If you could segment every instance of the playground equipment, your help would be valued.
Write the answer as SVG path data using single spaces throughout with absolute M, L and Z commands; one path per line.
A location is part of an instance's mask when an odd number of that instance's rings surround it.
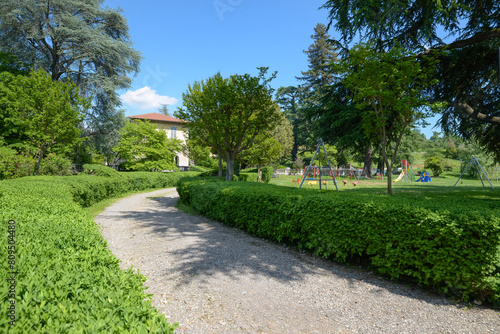
M 485 187 L 482 176 L 481 175 L 481 170 L 488 181 L 493 190 L 494 188 L 486 173 L 479 162 L 476 157 L 472 157 L 468 164 L 464 170 L 455 184 L 454 187 L 457 185 L 460 180 L 471 164 L 473 162 L 478 172 L 483 188 L 485 188 Z
M 419 179 L 416 180 L 416 182 L 431 182 L 431 178 L 429 173 L 427 172 L 422 172 Z
M 321 181 L 333 181 L 336 188 L 337 192 L 339 192 L 333 170 L 329 161 L 324 144 L 321 138 L 318 141 L 318 145 L 317 149 L 309 166 L 306 167 L 302 180 L 300 184 L 299 188 L 301 188 L 305 180 L 312 181 L 316 181 L 316 175 L 319 179 L 319 188 L 321 189 L 323 183 L 326 187 L 326 182 L 324 183 Z M 321 149 L 322 147 L 328 164 L 328 167 L 324 169 L 326 169 L 327 175 L 332 178 L 322 178 L 323 171 L 321 167 Z M 319 167 L 313 166 L 317 154 L 318 156 Z M 313 174 L 313 178 L 309 178 L 309 174 L 311 171 Z
M 344 167 L 337 167 L 337 169 L 335 171 L 335 176 L 340 179 L 341 176 L 348 176 L 350 181 L 351 180 L 353 179 L 357 181 L 358 179 L 357 175 L 357 171 L 352 165 L 348 165 L 348 167 L 342 166 Z
M 393 180 L 393 182 L 397 182 L 403 179 L 404 176 L 405 178 L 405 182 L 408 182 L 408 176 L 410 179 L 410 181 L 415 181 L 415 176 L 408 161 L 406 160 L 402 160 L 402 171 L 398 178 L 395 180 Z

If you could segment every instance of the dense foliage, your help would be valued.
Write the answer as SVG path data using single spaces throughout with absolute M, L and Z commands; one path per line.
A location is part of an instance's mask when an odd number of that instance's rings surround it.
M 411 57 L 406 49 L 396 46 L 385 53 L 375 52 L 371 44 L 358 44 L 350 50 L 348 56 L 340 63 L 345 75 L 343 82 L 353 93 L 353 101 L 361 111 L 362 126 L 366 138 L 377 138 L 380 143 L 382 156 L 385 163 L 389 170 L 392 170 L 402 138 L 405 135 L 428 115 L 423 106 L 428 105 L 425 92 L 435 81 L 430 77 L 435 68 L 435 63 L 432 59 L 426 60 L 426 65 L 422 66 L 416 59 Z M 387 179 L 388 193 L 392 195 L 392 183 L 390 172 Z M 394 148 L 389 149 L 391 141 Z
M 0 73 L 0 137 L 4 137 L 6 143 L 12 145 L 22 145 L 26 149 L 33 149 L 37 160 L 33 175 L 37 174 L 41 161 L 47 152 L 54 150 L 66 153 L 82 140 L 79 125 L 83 119 L 83 114 L 89 107 L 89 101 L 81 97 L 77 86 L 70 82 L 53 82 L 48 74 L 42 70 L 32 72 L 28 75 L 14 75 L 7 72 Z
M 36 70 L 40 69 L 50 74 L 52 81 L 64 81 L 69 80 L 78 86 L 82 95 L 92 99 L 92 108 L 86 109 L 86 117 L 83 126 L 85 135 L 90 137 L 94 147 L 107 156 L 112 156 L 111 148 L 116 145 L 118 138 L 118 130 L 123 124 L 123 115 L 119 109 L 121 103 L 117 90 L 129 88 L 131 81 L 129 73 L 138 71 L 141 58 L 140 53 L 133 48 L 127 21 L 120 9 L 114 9 L 104 5 L 104 0 L 53 0 L 49 1 L 27 0 L 1 0 L 0 5 L 0 51 L 4 51 L 16 56 L 19 61 L 27 63 Z
M 500 299 L 500 216 L 497 209 L 498 198 L 480 200 L 472 191 L 471 198 L 432 196 L 379 196 L 376 200 L 368 193 L 344 193 L 340 196 L 324 191 L 280 187 L 255 183 L 229 183 L 195 179 L 182 181 L 177 188 L 182 201 L 191 206 L 199 213 L 208 217 L 245 230 L 260 237 L 265 237 L 313 251 L 320 256 L 327 257 L 343 262 L 361 258 L 367 259 L 376 271 L 393 278 L 407 277 L 427 286 L 457 293 L 463 298 L 482 298 L 498 303 Z
M 120 130 L 121 139 L 117 146 L 112 149 L 117 152 L 119 157 L 126 160 L 124 164 L 127 169 L 137 171 L 159 171 L 166 170 L 179 171 L 174 161 L 176 154 L 182 150 L 181 144 L 181 140 L 175 139 L 170 139 L 165 131 L 156 129 L 156 125 L 147 121 L 136 120 L 132 122 L 127 123 L 125 127 Z
M 397 44 L 404 46 L 413 53 L 413 57 L 419 58 L 434 51 L 447 50 L 439 55 L 440 62 L 433 76 L 439 81 L 430 88 L 431 100 L 447 102 L 447 106 L 442 112 L 441 125 L 444 130 L 459 134 L 467 139 L 475 139 L 486 149 L 500 160 L 500 118 L 499 101 L 500 95 L 498 53 L 500 45 L 500 5 L 499 1 L 483 0 L 439 1 L 423 0 L 382 1 L 327 0 L 324 6 L 329 12 L 330 26 L 340 33 L 343 45 L 349 45 L 355 40 L 375 42 L 377 50 L 385 52 Z
M 183 95 L 183 107 L 175 111 L 175 116 L 190 123 L 190 139 L 202 140 L 216 151 L 219 158 L 219 177 L 222 177 L 222 156 L 226 157 L 227 172 L 226 177 L 227 181 L 232 181 L 234 163 L 237 155 L 243 151 L 253 146 L 257 135 L 274 129 L 281 119 L 276 111 L 276 107 L 267 84 L 274 76 L 269 79 L 264 78 L 268 68 L 260 68 L 260 75 L 255 77 L 248 74 L 240 75 L 234 75 L 224 79 L 220 73 L 200 82 L 194 82 Z
M 163 315 L 151 306 L 150 297 L 145 293 L 144 276 L 136 273 L 131 269 L 125 270 L 120 269 L 118 260 L 107 248 L 98 227 L 82 208 L 102 200 L 128 191 L 174 186 L 181 177 L 197 175 L 193 173 L 150 173 L 142 172 L 122 174 L 114 172 L 115 176 L 103 177 L 91 175 L 83 175 L 64 177 L 54 177 L 38 176 L 0 182 L 0 234 L 7 240 L 8 221 L 15 220 L 15 268 L 16 272 L 15 307 L 16 322 L 14 326 L 8 325 L 7 308 L 10 304 L 9 285 L 5 284 L 0 285 L 0 311 L 4 316 L 0 317 L 0 331 L 16 333 L 44 332 L 51 333 L 104 332 L 114 333 L 137 332 L 173 333 L 176 326 L 168 323 Z M 8 268 L 7 255 L 0 258 L 1 268 Z M 2 282 L 7 282 L 8 270 L 0 270 Z M 102 166 L 86 166 L 91 170 L 107 168 Z

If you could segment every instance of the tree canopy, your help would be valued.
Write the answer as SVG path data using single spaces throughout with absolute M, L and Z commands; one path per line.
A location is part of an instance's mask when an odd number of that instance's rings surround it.
M 345 58 L 341 64 L 341 68 L 345 71 L 344 84 L 354 92 L 354 101 L 356 105 L 362 112 L 362 125 L 367 139 L 375 136 L 380 139 L 382 155 L 387 167 L 391 171 L 397 155 L 399 145 L 403 136 L 428 115 L 422 107 L 428 104 L 425 90 L 435 82 L 430 76 L 436 66 L 432 59 L 427 59 L 424 67 L 416 58 L 408 57 L 408 52 L 404 48 L 396 46 L 385 53 L 376 52 L 371 45 L 359 44 L 350 50 L 349 56 Z M 388 193 L 392 195 L 392 186 L 391 173 L 388 172 Z M 393 145 L 392 154 L 388 158 L 389 145 L 392 141 Z
M 441 126 L 445 131 L 459 134 L 465 138 L 477 140 L 500 160 L 500 93 L 498 49 L 500 45 L 500 5 L 499 1 L 483 0 L 444 1 L 422 0 L 386 1 L 377 0 L 368 2 L 336 0 L 328 0 L 323 7 L 329 10 L 330 26 L 340 32 L 344 46 L 344 55 L 347 55 L 347 47 L 355 38 L 360 37 L 361 41 L 373 41 L 377 50 L 385 52 L 397 44 L 403 46 L 412 52 L 412 56 L 418 58 L 439 51 L 439 62 L 434 77 L 439 81 L 430 88 L 429 102 L 444 101 L 448 106 L 442 110 Z
M 125 127 L 120 130 L 121 140 L 114 149 L 118 153 L 119 157 L 126 160 L 125 165 L 127 169 L 139 171 L 157 171 L 170 170 L 179 171 L 174 161 L 177 153 L 182 151 L 181 141 L 177 139 L 169 139 L 166 131 L 160 129 L 158 130 L 154 124 L 147 121 L 136 120 L 127 123 Z
M 179 108 L 175 113 L 176 117 L 189 122 L 190 136 L 203 138 L 205 142 L 219 153 L 219 176 L 221 176 L 222 167 L 221 163 L 222 153 L 226 156 L 227 169 L 226 180 L 232 180 L 234 162 L 237 154 L 252 146 L 256 137 L 259 133 L 271 130 L 275 127 L 279 117 L 275 111 L 276 106 L 266 85 L 267 80 L 262 80 L 268 68 L 260 68 L 260 74 L 257 78 L 248 74 L 240 75 L 233 75 L 228 78 L 223 78 L 220 73 L 203 81 L 189 85 L 187 92 L 183 94 L 183 108 Z
M 80 135 L 82 131 L 77 127 L 83 118 L 83 113 L 90 105 L 87 99 L 81 97 L 75 84 L 69 82 L 53 82 L 48 74 L 42 70 L 31 72 L 28 76 L 16 75 L 6 72 L 0 73 L 0 137 L 3 137 L 7 144 L 14 145 L 23 145 L 29 149 L 34 148 L 37 161 L 34 174 L 38 173 L 40 163 L 46 152 L 58 148 L 64 151 L 72 148 L 81 141 Z
M 108 154 L 115 143 L 112 136 L 105 140 L 101 138 L 118 127 L 122 121 L 117 109 L 121 103 L 116 90 L 128 88 L 131 82 L 128 73 L 139 71 L 140 53 L 133 49 L 128 30 L 127 22 L 119 9 L 102 8 L 103 0 L 50 0 L 46 1 L 30 0 L 1 0 L 0 5 L 0 51 L 11 53 L 22 62 L 30 64 L 36 69 L 44 69 L 51 77 L 53 81 L 70 80 L 78 86 L 82 95 L 92 99 L 92 107 L 86 111 L 84 134 L 89 136 L 103 153 Z

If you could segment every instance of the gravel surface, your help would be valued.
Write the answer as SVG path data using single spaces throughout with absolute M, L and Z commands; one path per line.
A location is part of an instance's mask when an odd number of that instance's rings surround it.
M 102 226 L 102 233 L 113 253 L 122 261 L 123 269 L 132 266 L 147 276 L 148 293 L 154 294 L 153 303 L 170 321 L 180 323 L 176 333 L 435 333 L 500 333 L 500 312 L 480 306 L 458 305 L 447 299 L 407 285 L 392 283 L 368 272 L 333 263 L 291 250 L 284 246 L 250 236 L 241 231 L 204 218 L 180 212 L 174 207 L 179 197 L 175 189 L 167 189 L 144 194 L 139 194 L 120 200 L 94 219 Z

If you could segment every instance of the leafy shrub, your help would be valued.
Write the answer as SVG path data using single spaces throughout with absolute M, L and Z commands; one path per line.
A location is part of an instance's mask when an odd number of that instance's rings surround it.
M 257 182 L 258 179 L 258 175 L 255 173 L 241 173 L 240 172 L 239 181 L 252 182 Z
M 102 176 L 109 177 L 116 177 L 121 175 L 114 169 L 110 167 L 98 164 L 84 164 L 83 167 L 83 174 Z
M 71 161 L 67 159 L 57 155 L 53 153 L 50 153 L 41 161 L 40 166 L 39 174 L 42 175 L 66 176 L 72 175 L 72 165 Z
M 14 150 L 8 147 L 2 146 L 0 149 L 0 179 L 10 179 L 28 176 L 32 175 L 34 171 L 35 164 L 36 162 L 34 158 L 28 155 L 20 154 Z
M 16 290 L 16 325 L 10 326 L 5 315 L 0 321 L 0 332 L 25 333 L 37 332 L 56 333 L 77 333 L 81 332 L 100 333 L 173 333 L 176 326 L 168 323 L 163 315 L 151 305 L 151 296 L 145 293 L 145 277 L 131 270 L 120 270 L 119 261 L 106 246 L 98 227 L 82 208 L 103 199 L 133 190 L 174 186 L 181 177 L 198 175 L 198 173 L 124 173 L 105 177 L 83 174 L 75 176 L 38 176 L 0 182 L 0 235 L 8 236 L 9 221 L 15 221 Z M 10 302 L 8 284 L 0 284 L 0 313 L 7 315 Z M 0 268 L 9 268 L 8 256 L 1 256 Z M 10 270 L 0 270 L 0 279 L 6 283 Z
M 244 173 L 258 173 L 258 169 L 256 168 L 245 168 L 247 169 L 242 169 L 241 172 Z
M 443 172 L 443 161 L 441 157 L 439 156 L 430 156 L 425 159 L 425 168 L 431 169 L 433 173 L 433 176 L 437 177 L 438 176 Z
M 179 183 L 178 190 L 181 200 L 204 216 L 247 231 L 253 234 L 313 251 L 315 254 L 342 262 L 358 257 L 367 258 L 376 271 L 389 277 L 398 278 L 403 276 L 430 287 L 458 293 L 463 299 L 480 298 L 500 304 L 500 217 L 496 201 L 491 200 L 471 202 L 457 197 L 448 198 L 407 195 L 380 197 L 374 200 L 372 194 L 354 193 L 343 193 L 341 197 L 332 192 L 274 186 L 255 183 L 234 183 L 220 182 L 210 179 L 205 181 L 197 180 L 184 180 Z
M 189 170 L 195 172 L 199 172 L 203 173 L 204 172 L 208 172 L 212 170 L 213 169 L 201 166 L 191 166 L 190 165 Z
M 218 169 L 212 169 L 208 171 L 206 171 L 201 173 L 200 176 L 205 177 L 213 177 L 218 176 Z M 227 170 L 225 169 L 223 169 L 223 176 L 225 176 Z
M 261 178 L 263 183 L 269 183 L 272 178 L 274 171 L 274 169 L 273 168 L 269 166 L 266 166 L 261 168 L 261 172 L 262 174 Z

